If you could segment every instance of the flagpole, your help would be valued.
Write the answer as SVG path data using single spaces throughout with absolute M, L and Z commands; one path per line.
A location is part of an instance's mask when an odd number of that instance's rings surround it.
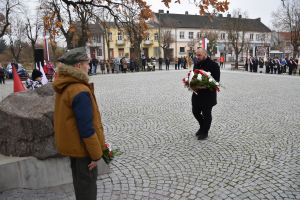
M 46 51 L 47 61 L 48 62 L 49 61 L 49 57 L 48 44 L 46 37 L 46 31 L 44 31 L 44 47 Z

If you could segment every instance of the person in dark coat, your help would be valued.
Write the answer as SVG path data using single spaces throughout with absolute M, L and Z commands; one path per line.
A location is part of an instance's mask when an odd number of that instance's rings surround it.
M 261 74 L 263 69 L 264 63 L 264 62 L 263 58 L 259 58 L 259 62 L 258 65 L 259 63 L 260 72 Z
M 252 72 L 253 72 L 253 67 L 254 69 L 253 65 L 254 67 L 254 60 L 250 55 L 249 62 L 249 71 Z
M 146 69 L 146 58 L 143 54 L 142 56 L 142 71 L 145 71 Z
M 165 60 L 166 70 L 169 70 L 170 60 L 168 56 Z
M 271 59 L 270 60 L 269 64 L 270 68 L 270 73 L 273 74 L 275 63 L 273 58 Z
M 257 57 L 255 57 L 253 63 L 253 72 L 255 72 L 255 74 L 258 70 L 258 61 Z
M 159 64 L 159 70 L 162 70 L 162 66 L 163 60 L 160 56 L 158 60 Z
M 192 111 L 194 116 L 199 123 L 200 127 L 196 134 L 198 138 L 198 140 L 203 140 L 207 138 L 208 137 L 208 133 L 211 125 L 212 119 L 212 109 L 217 103 L 217 96 L 216 91 L 212 91 L 208 89 L 201 89 L 196 93 L 198 94 L 193 93 L 192 98 Z M 201 48 L 196 51 L 197 62 L 194 65 L 194 69 L 192 70 L 199 69 L 200 69 L 211 73 L 212 77 L 218 82 L 220 81 L 220 67 L 217 63 L 213 61 L 207 56 L 207 51 Z
M 269 64 L 270 62 L 270 58 L 267 58 L 269 59 L 265 61 L 266 71 L 266 73 L 270 73 L 270 68 Z

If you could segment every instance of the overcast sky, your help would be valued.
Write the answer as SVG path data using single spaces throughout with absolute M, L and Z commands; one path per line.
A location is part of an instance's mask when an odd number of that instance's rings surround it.
M 271 13 L 277 9 L 281 4 L 281 0 L 229 0 L 230 2 L 229 7 L 229 11 L 230 13 L 233 9 L 237 9 L 239 8 L 243 11 L 247 11 L 248 15 L 248 18 L 261 18 L 262 22 L 270 28 L 272 28 L 272 26 L 271 19 L 272 21 Z M 189 3 L 189 2 L 193 2 L 193 0 L 181 0 L 181 5 L 172 3 L 170 7 L 170 9 L 166 8 L 162 2 L 161 4 L 161 0 L 147 0 L 147 1 L 151 6 L 152 4 L 151 8 L 154 12 L 158 12 L 159 9 L 164 9 L 164 11 L 169 10 L 170 13 L 174 13 L 183 14 L 187 11 L 191 14 L 199 14 L 199 10 L 193 3 Z M 173 3 L 176 0 L 172 0 Z M 227 13 L 229 12 L 225 12 L 225 16 Z

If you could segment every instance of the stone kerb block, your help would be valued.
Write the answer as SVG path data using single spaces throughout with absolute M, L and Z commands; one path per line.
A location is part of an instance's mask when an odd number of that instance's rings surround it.
M 0 155 L 0 192 L 12 189 L 18 188 L 33 189 L 37 189 L 72 183 L 72 176 L 70 166 L 70 159 L 66 157 L 56 158 L 51 158 L 44 160 L 39 160 L 33 157 L 8 157 Z M 108 165 L 102 159 L 97 162 L 98 170 L 98 175 L 110 173 L 110 169 Z

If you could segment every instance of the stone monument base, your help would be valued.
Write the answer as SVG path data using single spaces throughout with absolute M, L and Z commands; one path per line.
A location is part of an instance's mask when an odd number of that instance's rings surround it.
M 20 188 L 33 189 L 37 189 L 56 186 L 64 184 L 72 183 L 72 177 L 69 158 L 65 157 L 59 158 L 51 158 L 44 160 L 39 160 L 34 157 L 12 157 L 4 156 L 0 154 L 0 192 L 12 189 Z M 101 159 L 98 163 L 98 175 L 106 174 L 110 172 L 109 166 Z

